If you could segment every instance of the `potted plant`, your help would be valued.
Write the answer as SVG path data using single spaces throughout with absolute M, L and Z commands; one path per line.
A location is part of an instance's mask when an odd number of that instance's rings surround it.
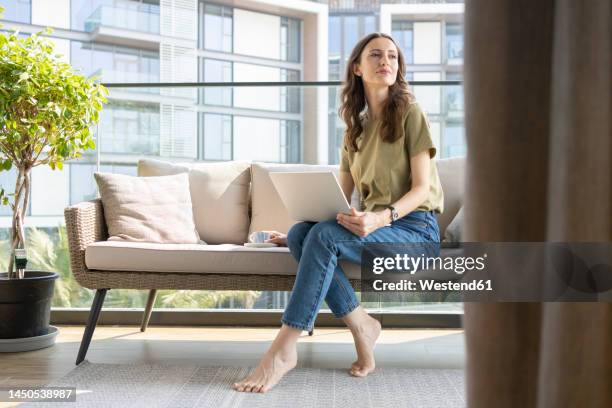
M 16 33 L 0 35 L 0 171 L 16 170 L 15 192 L 8 194 L 5 190 L 8 186 L 0 186 L 0 204 L 10 206 L 12 213 L 12 223 L 10 237 L 10 253 L 0 255 L 10 257 L 8 271 L 0 273 L 0 347 L 4 351 L 16 351 L 45 347 L 53 344 L 56 333 L 49 333 L 50 309 L 55 280 L 59 275 L 53 271 L 26 271 L 27 258 L 24 223 L 30 198 L 31 170 L 37 166 L 46 165 L 55 170 L 61 170 L 65 161 L 80 157 L 85 150 L 96 148 L 90 128 L 98 122 L 99 114 L 106 100 L 107 90 L 101 85 L 77 73 L 54 52 L 53 42 L 37 33 L 23 39 Z M 36 339 L 44 336 L 46 341 L 36 346 Z M 8 339 L 20 339 L 11 343 Z

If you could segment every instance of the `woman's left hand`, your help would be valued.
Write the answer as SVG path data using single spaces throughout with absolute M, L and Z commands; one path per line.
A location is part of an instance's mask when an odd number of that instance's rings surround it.
M 337 219 L 338 223 L 356 235 L 361 237 L 365 237 L 371 233 L 384 225 L 379 214 L 372 212 L 367 212 L 357 211 L 355 208 L 351 208 L 350 213 L 337 213 Z

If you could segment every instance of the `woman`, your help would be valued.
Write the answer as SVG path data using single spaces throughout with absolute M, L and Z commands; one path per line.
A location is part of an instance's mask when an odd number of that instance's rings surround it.
M 409 92 L 402 53 L 390 36 L 375 32 L 361 39 L 352 52 L 348 63 L 340 113 L 347 126 L 342 151 L 339 179 L 343 191 L 349 202 L 355 185 L 362 196 L 362 212 L 352 208 L 350 214 L 338 213 L 337 219 L 319 223 L 305 222 L 295 224 L 286 235 L 276 232 L 268 241 L 287 246 L 298 262 L 297 276 L 289 302 L 281 320 L 282 326 L 271 346 L 253 372 L 241 381 L 233 384 L 235 390 L 249 392 L 266 392 L 297 364 L 296 343 L 303 330 L 311 330 L 317 313 L 324 299 L 336 317 L 341 318 L 352 332 L 358 357 L 349 370 L 352 376 L 365 377 L 376 368 L 373 351 L 382 326 L 360 306 L 353 289 L 338 263 L 339 258 L 360 264 L 360 250 L 368 242 L 439 242 L 439 230 L 434 213 L 443 211 L 443 196 L 435 164 L 432 159 L 436 152 L 431 139 L 427 119 Z

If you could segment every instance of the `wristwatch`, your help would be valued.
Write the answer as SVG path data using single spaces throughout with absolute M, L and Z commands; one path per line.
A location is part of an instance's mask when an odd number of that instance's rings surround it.
M 399 218 L 399 214 L 398 214 L 396 209 L 392 206 L 391 205 L 387 206 L 391 211 L 391 216 L 392 222 L 397 220 Z

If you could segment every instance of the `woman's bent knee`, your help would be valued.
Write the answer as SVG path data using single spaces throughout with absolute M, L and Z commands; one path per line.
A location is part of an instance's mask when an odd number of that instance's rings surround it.
M 326 241 L 336 241 L 340 237 L 344 236 L 348 231 L 343 227 L 335 220 L 330 220 L 317 223 L 311 230 L 311 234 L 314 234 L 319 240 Z
M 298 245 L 301 245 L 305 238 L 308 233 L 312 227 L 312 223 L 304 222 L 300 222 L 293 225 L 289 230 L 287 234 L 287 245 L 290 247 Z

